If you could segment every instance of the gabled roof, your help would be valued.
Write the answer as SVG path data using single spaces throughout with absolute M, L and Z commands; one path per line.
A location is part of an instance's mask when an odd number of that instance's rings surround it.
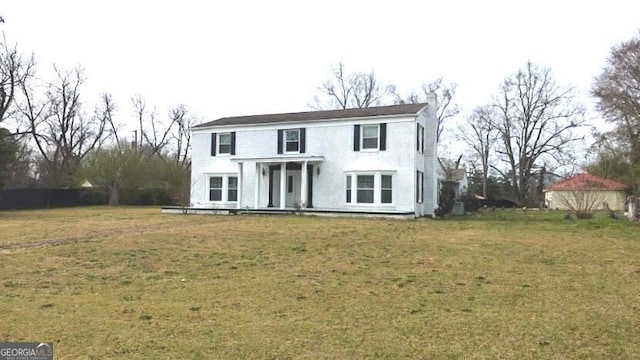
M 203 128 L 211 126 L 228 125 L 242 125 L 271 123 L 292 122 L 299 122 L 325 120 L 370 117 L 393 115 L 416 115 L 422 108 L 426 106 L 426 103 L 410 104 L 363 108 L 339 110 L 326 110 L 306 112 L 256 115 L 243 116 L 222 118 L 194 126 L 193 128 Z
M 583 173 L 566 180 L 556 183 L 544 189 L 544 191 L 559 190 L 599 190 L 616 191 L 625 190 L 628 186 L 624 184 L 587 173 Z

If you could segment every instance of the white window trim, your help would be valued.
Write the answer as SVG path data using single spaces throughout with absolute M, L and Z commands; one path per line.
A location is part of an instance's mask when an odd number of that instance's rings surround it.
M 240 198 L 241 194 L 239 192 L 240 183 L 239 185 L 240 178 L 237 173 L 209 173 L 205 175 L 207 180 L 206 193 L 205 198 L 208 204 L 223 205 L 227 205 L 225 204 L 233 205 L 237 204 L 237 200 L 235 201 L 228 201 L 229 181 L 229 177 L 235 177 L 239 180 L 236 188 L 237 192 L 237 198 Z M 210 200 L 210 196 L 209 193 L 211 189 L 211 177 L 222 177 L 222 195 L 220 201 Z
M 343 201 L 346 206 L 354 207 L 377 208 L 382 208 L 391 209 L 395 207 L 398 189 L 395 171 L 349 171 L 344 173 L 345 185 L 343 195 Z M 374 199 L 373 203 L 357 203 L 357 197 L 358 190 L 357 183 L 357 177 L 364 175 L 374 175 Z M 388 175 L 392 177 L 392 203 L 381 203 L 382 191 L 382 181 L 381 179 L 382 175 Z M 351 202 L 346 202 L 346 189 L 347 191 L 346 182 L 347 176 L 351 176 Z
M 283 143 L 284 147 L 283 152 L 286 154 L 299 154 L 300 152 L 301 138 L 300 129 L 285 129 L 283 132 L 283 138 L 284 136 Z M 296 132 L 298 135 L 298 139 L 297 144 L 298 142 L 298 150 L 294 151 L 288 151 L 287 148 L 287 142 L 288 144 L 287 137 L 287 132 Z
M 380 124 L 365 124 L 360 126 L 360 134 L 359 138 L 360 144 L 360 151 L 367 152 L 375 152 L 380 151 Z M 367 127 L 373 127 L 374 125 L 377 129 L 377 147 L 375 148 L 364 148 L 364 128 Z
M 232 147 L 231 140 L 231 132 L 227 132 L 229 133 L 218 133 L 217 136 L 218 137 L 217 142 L 217 152 L 219 156 L 231 156 L 231 145 Z M 225 135 L 229 135 L 229 152 L 221 152 L 221 146 L 223 145 L 221 141 L 221 137 Z M 212 175 L 215 176 L 217 175 Z

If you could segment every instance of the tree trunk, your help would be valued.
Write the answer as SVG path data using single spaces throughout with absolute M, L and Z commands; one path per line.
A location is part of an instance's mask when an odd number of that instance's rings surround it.
M 486 175 L 483 175 L 482 186 L 482 192 L 483 192 L 482 196 L 486 199 L 487 199 L 487 184 L 488 180 Z
M 640 209 L 640 198 L 636 196 L 629 196 L 627 199 L 628 221 L 638 221 L 638 213 Z
M 114 181 L 110 184 L 109 189 L 109 206 L 115 206 L 119 205 L 119 183 L 116 181 Z

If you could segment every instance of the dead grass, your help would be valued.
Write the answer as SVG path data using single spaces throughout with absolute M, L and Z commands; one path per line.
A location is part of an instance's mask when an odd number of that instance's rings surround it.
M 462 219 L 402 221 L 367 219 L 331 219 L 307 217 L 205 216 L 160 215 L 158 208 L 92 208 L 0 213 L 0 314 L 0 341 L 55 341 L 56 359 L 247 358 L 265 359 L 438 358 L 512 358 L 516 359 L 613 358 L 640 358 L 637 336 L 640 329 L 640 226 L 598 216 L 593 220 L 563 221 L 561 213 L 498 211 Z

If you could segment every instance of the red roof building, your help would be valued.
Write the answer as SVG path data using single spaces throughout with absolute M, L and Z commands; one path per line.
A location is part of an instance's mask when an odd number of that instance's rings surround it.
M 546 187 L 543 191 L 545 194 L 545 203 L 549 208 L 566 210 L 568 207 L 567 202 L 585 201 L 592 201 L 595 205 L 595 209 L 609 208 L 613 210 L 624 210 L 625 192 L 628 186 L 618 182 L 587 173 L 583 173 Z

